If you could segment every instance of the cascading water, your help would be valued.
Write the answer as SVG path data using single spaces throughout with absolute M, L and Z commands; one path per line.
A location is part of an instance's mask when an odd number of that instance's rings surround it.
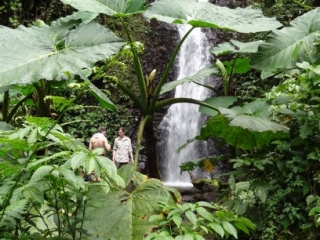
M 199 106 L 194 104 L 181 103 L 183 104 L 175 104 L 171 106 L 160 124 L 160 128 L 165 129 L 166 134 L 166 139 L 161 151 L 161 158 L 163 165 L 163 180 L 166 185 L 175 186 L 192 186 L 189 174 L 185 172 L 181 175 L 179 166 L 184 162 L 207 156 L 206 143 L 202 142 L 195 142 L 190 144 L 178 153 L 176 153 L 176 149 L 185 143 L 189 139 L 199 134 L 199 130 L 204 123 L 204 117 L 198 112 Z M 183 44 L 179 54 L 178 70 L 179 72 L 177 80 L 188 76 L 193 75 L 206 66 L 210 65 L 210 47 L 205 34 L 200 28 L 195 28 Z M 175 98 L 186 97 L 201 100 L 207 99 L 209 93 L 208 89 L 193 83 L 176 86 Z M 178 27 L 180 38 L 190 29 L 190 25 L 180 25 Z M 199 0 L 203 3 L 208 1 Z

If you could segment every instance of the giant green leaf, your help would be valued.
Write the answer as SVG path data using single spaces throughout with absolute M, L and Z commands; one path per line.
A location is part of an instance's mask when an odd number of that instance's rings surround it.
M 144 13 L 144 16 L 150 19 L 154 18 L 168 23 L 189 24 L 195 27 L 206 27 L 220 29 L 232 30 L 244 33 L 248 33 L 268 31 L 279 27 L 282 25 L 274 18 L 268 18 L 264 16 L 260 10 L 249 7 L 247 8 L 240 8 L 232 9 L 215 5 L 210 3 L 200 3 L 196 0 L 158 0 L 152 4 L 150 8 Z
M 248 129 L 252 131 L 260 132 L 269 131 L 278 132 L 282 131 L 287 133 L 288 131 L 288 127 L 275 123 L 261 117 L 262 115 L 260 117 L 244 114 L 242 112 L 247 110 L 248 111 L 252 111 L 252 109 L 247 109 L 235 108 L 238 110 L 223 108 L 219 108 L 220 113 L 229 118 L 230 120 L 230 126 L 234 126 L 241 127 L 245 129 Z M 264 114 L 259 112 L 260 113 L 252 113 L 257 115 L 262 114 Z
M 93 13 L 86 11 L 78 11 L 80 12 L 76 12 L 71 15 L 64 17 L 52 22 L 51 25 L 53 27 L 58 27 L 64 26 L 68 28 L 71 26 L 75 25 L 75 23 L 79 23 L 81 22 L 86 24 L 90 22 L 98 16 L 98 14 L 97 13 Z
M 259 40 L 260 41 L 246 42 L 242 42 L 232 39 L 231 38 L 230 42 L 224 42 L 219 44 L 211 50 L 211 54 L 212 53 L 218 56 L 230 53 L 254 53 L 258 51 L 258 49 L 259 45 L 263 43 L 265 41 Z
M 268 145 L 271 140 L 288 137 L 288 127 L 272 122 L 268 120 L 269 113 L 268 109 L 270 105 L 264 100 L 257 100 L 244 105 L 243 107 L 237 106 L 230 109 L 222 107 L 218 107 L 219 113 L 213 112 L 206 112 L 214 116 L 214 117 L 209 120 L 205 126 L 201 128 L 200 135 L 188 140 L 186 143 L 179 147 L 177 151 L 181 150 L 188 144 L 196 140 L 207 140 L 211 137 L 214 137 L 222 139 L 227 143 L 235 147 L 247 150 Z M 223 97 L 225 98 L 219 98 L 215 101 L 213 97 L 209 103 L 209 104 L 215 107 L 217 105 L 229 105 L 233 103 L 234 99 L 229 97 L 229 98 Z
M 269 35 L 265 43 L 260 45 L 258 52 L 253 57 L 251 63 L 255 69 L 267 71 L 275 71 L 279 69 L 285 69 L 296 68 L 296 63 L 305 61 L 311 63 L 318 61 L 320 57 L 320 51 L 316 51 L 315 41 L 319 39 L 320 23 L 320 8 L 316 8 L 293 20 L 290 24 L 290 26 L 273 32 Z
M 144 182 L 130 193 L 124 190 L 114 190 L 106 194 L 99 189 L 96 189 L 94 194 L 101 198 L 101 204 L 93 208 L 89 208 L 86 212 L 88 216 L 93 216 L 91 220 L 85 222 L 84 228 L 88 231 L 91 236 L 90 239 L 94 240 L 99 239 L 116 239 L 129 240 L 142 239 L 146 233 L 150 233 L 154 226 L 149 221 L 149 217 L 157 212 L 158 208 L 157 203 L 169 203 L 172 198 L 167 188 L 162 186 L 162 183 L 156 179 L 146 179 L 146 177 Z M 143 175 L 137 172 L 134 175 L 138 174 Z
M 228 144 L 237 148 L 248 150 L 255 148 L 260 148 L 269 144 L 271 140 L 284 138 L 289 136 L 285 132 L 279 131 L 275 132 L 271 130 L 261 131 L 253 131 L 248 128 L 244 128 L 239 126 L 235 126 L 230 124 L 229 119 L 221 114 L 219 114 L 209 120 L 205 126 L 201 128 L 200 135 L 193 140 L 207 140 L 211 137 L 219 138 L 224 140 Z
M 43 79 L 51 80 L 55 79 L 59 80 L 65 78 L 65 72 L 77 74 L 81 69 L 91 67 L 98 61 L 107 58 L 111 55 L 117 53 L 124 44 L 122 40 L 117 37 L 108 29 L 94 22 L 87 24 L 81 24 L 74 29 L 66 28 L 66 24 L 49 26 L 45 25 L 41 26 L 35 26 L 28 28 L 21 26 L 16 29 L 0 28 L 0 87 L 15 84 L 26 84 Z
M 250 59 L 248 58 L 235 58 L 237 59 L 233 59 L 229 62 L 230 61 L 224 61 L 223 64 L 225 68 L 227 73 L 229 74 L 233 73 L 234 74 L 240 73 L 238 74 L 243 74 L 249 71 L 250 69 Z
M 233 96 L 222 96 L 218 97 L 214 97 L 206 99 L 205 102 L 212 106 L 216 108 L 223 107 L 228 107 L 235 103 L 237 100 L 237 98 Z M 199 111 L 200 112 L 207 114 L 211 116 L 214 116 L 218 114 L 218 112 L 210 108 L 202 106 L 200 106 Z
M 1 121 L 0 122 L 0 131 L 6 131 L 14 129 L 13 128 L 12 126 L 5 122 Z
M 170 82 L 166 84 L 165 83 L 161 89 L 160 95 L 161 94 L 162 94 L 172 90 L 173 89 L 177 86 L 186 83 L 195 82 L 199 82 L 203 80 L 211 75 L 215 73 L 218 73 L 218 69 L 214 67 L 207 67 L 209 68 L 204 68 L 200 70 L 194 75 L 186 77 L 185 78 Z
M 113 16 L 124 16 L 137 13 L 143 11 L 144 9 L 144 0 L 60 0 L 65 4 L 69 4 L 75 8 L 81 11 L 86 11 L 96 13 L 101 13 Z

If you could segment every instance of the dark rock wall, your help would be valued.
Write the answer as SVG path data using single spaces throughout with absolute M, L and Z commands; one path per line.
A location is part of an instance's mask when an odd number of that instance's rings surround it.
M 172 25 L 154 20 L 149 21 L 150 27 L 150 34 L 148 38 L 147 43 L 145 46 L 145 51 L 141 58 L 141 62 L 143 69 L 143 75 L 149 75 L 154 68 L 157 72 L 154 80 L 153 81 L 154 88 L 159 81 L 165 70 L 172 54 L 179 39 L 176 27 Z M 159 112 L 155 113 L 154 118 L 155 133 L 156 137 L 158 136 L 157 127 L 166 113 L 167 108 L 162 108 Z M 135 145 L 136 136 L 140 119 L 139 112 L 134 113 L 137 120 L 135 127 L 132 131 L 132 135 L 133 145 Z M 139 168 L 143 173 L 146 159 L 143 148 L 141 148 L 139 163 Z M 173 66 L 165 82 L 168 82 L 176 80 L 176 74 L 177 72 Z M 166 99 L 174 95 L 173 91 L 160 96 L 160 98 Z
M 142 63 L 144 74 L 149 74 L 154 69 L 158 70 L 155 78 L 154 83 L 155 84 L 159 81 L 179 40 L 179 37 L 176 26 L 154 20 L 149 21 L 151 31 L 145 48 L 145 52 L 142 57 Z M 209 29 L 202 29 L 207 32 L 208 39 L 214 46 L 222 42 L 227 41 L 231 38 L 237 39 L 237 34 L 231 32 Z M 232 8 L 246 6 L 246 1 L 224 0 L 211 0 L 210 2 L 220 6 L 226 6 Z M 161 135 L 161 131 L 158 127 L 166 113 L 168 108 L 164 108 L 155 114 L 154 119 L 154 124 L 156 136 L 157 137 Z M 166 82 L 176 80 L 178 69 L 172 68 Z M 139 165 L 140 171 L 141 169 L 143 173 L 144 163 L 146 160 L 143 149 L 142 147 L 140 156 Z M 174 97 L 174 90 L 159 97 L 163 98 Z M 139 123 L 137 120 L 137 124 L 133 134 L 135 135 Z M 222 90 L 222 85 L 218 83 L 217 88 Z M 150 0 L 145 2 L 149 4 L 155 1 Z M 133 144 L 136 138 L 132 136 Z M 214 149 L 215 153 L 218 154 L 216 149 Z M 214 58 L 212 58 L 212 63 L 214 62 Z M 140 120 L 140 116 L 136 118 Z M 165 139 L 161 139 L 161 141 L 165 141 Z M 159 145 L 161 149 L 161 142 Z

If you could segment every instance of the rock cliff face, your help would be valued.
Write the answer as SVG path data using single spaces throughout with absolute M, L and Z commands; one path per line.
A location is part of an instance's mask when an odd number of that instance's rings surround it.
M 173 51 L 179 40 L 179 38 L 176 26 L 154 20 L 149 21 L 151 32 L 145 46 L 145 52 L 142 57 L 142 63 L 144 74 L 149 74 L 154 69 L 158 70 L 154 83 L 157 83 L 164 71 Z M 236 34 L 218 30 L 206 29 L 202 30 L 207 32 L 208 40 L 212 42 L 216 45 L 221 42 L 226 41 L 231 38 L 236 38 Z M 226 6 L 232 8 L 246 5 L 246 1 L 224 0 L 212 0 L 209 2 L 222 6 Z M 167 112 L 167 107 L 157 112 L 154 117 L 155 137 L 161 135 L 161 131 L 158 127 L 161 121 Z M 177 71 L 173 68 L 165 82 L 176 80 L 177 75 Z M 142 149 L 140 157 L 139 169 L 143 172 L 144 164 L 146 158 Z M 162 98 L 166 98 L 174 96 L 174 90 L 160 97 Z M 146 1 L 150 3 L 155 1 Z M 136 137 L 132 137 L 133 141 Z
M 149 75 L 152 70 L 156 69 L 157 73 L 153 81 L 154 87 L 159 82 L 160 78 L 164 72 L 177 43 L 179 38 L 176 27 L 172 25 L 154 20 L 149 21 L 150 33 L 146 42 L 145 46 L 145 51 L 141 58 L 141 63 L 143 67 L 143 73 Z M 158 112 L 154 114 L 155 137 L 157 138 L 157 126 L 161 121 L 167 110 L 165 107 Z M 139 168 L 144 174 L 145 172 L 144 170 L 146 158 L 144 151 L 142 147 L 140 154 L 139 164 Z M 167 83 L 176 79 L 176 70 L 172 68 L 166 80 Z M 160 96 L 164 99 L 173 96 L 174 92 L 173 91 Z M 137 122 L 136 128 L 133 132 L 133 136 L 137 134 L 138 126 L 139 122 Z M 134 112 L 136 119 L 140 119 L 139 112 Z M 136 137 L 130 137 L 133 141 L 134 146 Z
M 156 20 L 151 20 L 150 23 L 151 34 L 149 35 L 148 44 L 144 47 L 146 48 L 145 52 L 142 57 L 142 63 L 144 71 L 144 74 L 149 74 L 153 69 L 157 69 L 157 74 L 155 79 L 155 83 L 158 82 L 160 77 L 164 71 L 173 51 L 179 40 L 177 29 L 175 25 L 159 22 Z M 226 41 L 231 38 L 236 38 L 236 34 L 234 33 L 223 31 L 209 29 L 205 29 L 202 31 L 206 31 L 208 36 L 208 40 L 214 43 L 213 45 Z M 209 2 L 220 6 L 224 6 L 232 8 L 239 7 L 244 7 L 248 5 L 246 0 L 239 1 L 235 0 L 210 0 Z M 155 115 L 155 127 L 159 124 L 166 113 L 167 109 L 163 109 Z M 172 69 L 166 81 L 168 82 L 176 80 L 177 74 L 176 69 Z M 166 98 L 174 96 L 174 90 L 160 97 Z M 155 1 L 153 0 L 147 0 L 146 2 L 149 4 Z

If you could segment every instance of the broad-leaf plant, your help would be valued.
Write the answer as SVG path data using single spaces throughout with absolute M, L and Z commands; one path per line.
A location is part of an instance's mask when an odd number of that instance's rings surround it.
M 194 28 L 204 27 L 248 33 L 268 31 L 282 25 L 274 19 L 264 17 L 261 11 L 252 8 L 240 9 L 242 8 L 232 9 L 217 6 L 209 3 L 200 3 L 194 0 L 180 1 L 169 1 L 163 0 L 154 2 L 146 10 L 143 0 L 129 1 L 124 0 L 115 2 L 111 1 L 102 1 L 88 0 L 84 1 L 62 0 L 63 3 L 68 4 L 81 11 L 103 14 L 119 18 L 127 35 L 127 39 L 133 53 L 135 67 L 139 89 L 139 93 L 134 92 L 118 82 L 118 87 L 131 98 L 138 108 L 142 116 L 139 128 L 135 156 L 135 164 L 138 165 L 138 157 L 142 138 L 144 133 L 146 140 L 146 148 L 148 160 L 147 165 L 147 169 L 150 176 L 159 178 L 159 168 L 156 155 L 152 154 L 156 150 L 153 125 L 153 116 L 156 111 L 163 107 L 180 102 L 185 102 L 205 105 L 207 104 L 196 100 L 183 98 L 179 99 L 173 98 L 158 101 L 162 87 L 166 82 L 168 74 L 179 51 L 182 44 Z M 134 42 L 126 25 L 122 18 L 130 15 L 142 13 L 148 19 L 155 19 L 169 23 L 182 24 L 191 24 L 191 28 L 177 45 L 165 70 L 161 75 L 160 82 L 156 85 L 153 81 L 155 72 L 149 74 L 145 77 L 142 67 L 134 46 Z M 208 71 L 202 77 L 212 74 L 212 71 Z M 219 16 L 224 15 L 223 19 Z
M 192 99 L 182 98 L 159 99 L 160 94 L 164 92 L 162 88 L 184 41 L 194 28 L 209 28 L 239 32 L 243 34 L 268 31 L 278 28 L 282 25 L 273 18 L 265 18 L 261 11 L 250 7 L 231 9 L 193 0 L 159 0 L 146 7 L 143 0 L 61 0 L 64 4 L 68 4 L 80 11 L 47 25 L 43 23 L 36 26 L 13 29 L 0 26 L 0 87 L 3 93 L 3 102 L 7 105 L 11 94 L 16 94 L 13 90 L 19 91 L 20 101 L 14 111 L 31 94 L 36 93 L 37 106 L 45 113 L 38 115 L 48 117 L 57 98 L 51 95 L 51 86 L 65 81 L 75 84 L 79 82 L 93 93 L 107 108 L 115 109 L 114 104 L 90 82 L 89 73 L 96 62 L 107 59 L 118 52 L 127 44 L 132 51 L 139 91 L 138 93 L 127 88 L 121 82 L 117 82 L 117 86 L 132 99 L 142 116 L 139 128 L 135 156 L 135 168 L 138 163 L 139 152 L 144 134 L 148 159 L 147 169 L 150 177 L 160 178 L 157 159 L 150 159 L 150 152 L 155 151 L 155 140 L 153 130 L 153 116 L 160 108 L 177 103 L 184 102 L 197 104 L 217 112 L 224 125 L 232 124 L 230 134 L 234 134 L 233 129 L 237 127 L 254 135 L 259 128 L 248 128 L 247 120 L 264 127 L 263 132 L 266 136 L 261 141 L 261 146 L 270 140 L 268 133 L 287 130 L 280 126 L 259 118 L 247 118 L 252 115 L 249 107 L 228 109 Z M 3 237 L 15 235 L 16 238 L 24 238 L 79 239 L 87 237 L 91 239 L 141 239 L 147 234 L 151 233 L 154 223 L 146 221 L 154 212 L 162 210 L 157 208 L 156 203 L 173 205 L 180 197 L 174 190 L 162 186 L 160 180 L 148 179 L 131 168 L 126 172 L 117 172 L 109 159 L 102 159 L 100 150 L 90 151 L 62 132 L 55 121 L 27 118 L 22 128 L 11 132 L 2 131 L 1 136 L 3 148 L 1 165 L 2 173 L 0 194 L 1 206 L 0 221 Z M 135 47 L 136 45 L 123 18 L 140 13 L 147 19 L 154 19 L 172 24 L 190 24 L 191 28 L 177 45 L 157 85 L 153 80 L 156 72 L 144 73 Z M 105 14 L 119 19 L 126 34 L 127 42 L 119 38 L 107 28 L 97 23 L 94 19 L 99 14 Z M 254 229 L 252 223 L 233 225 L 228 223 L 231 218 L 222 223 L 223 228 L 215 225 L 210 229 L 222 237 L 230 235 L 237 237 L 235 227 L 247 233 L 247 228 Z M 97 190 L 102 200 L 101 205 L 106 216 L 110 216 L 115 209 L 119 212 L 104 226 L 100 218 L 90 221 L 100 209 L 86 206 L 98 202 Z M 98 183 L 85 184 L 82 177 L 75 173 L 83 168 L 87 173 L 93 171 L 102 180 Z M 180 79 L 180 83 L 200 80 L 216 72 L 216 68 L 210 68 L 186 79 Z M 3 120 L 10 123 L 12 115 L 6 106 L 3 111 Z M 65 106 L 61 114 L 69 107 Z M 25 94 L 24 88 L 29 88 Z
M 200 111 L 213 116 L 201 130 L 200 135 L 194 138 L 204 140 L 214 137 L 235 148 L 235 152 L 230 152 L 227 158 L 231 164 L 230 170 L 216 177 L 224 180 L 228 176 L 228 187 L 225 193 L 216 198 L 223 202 L 224 206 L 233 209 L 237 214 L 246 216 L 253 220 L 257 227 L 256 235 L 251 239 L 319 239 L 318 229 L 319 225 L 319 135 L 319 66 L 320 62 L 319 51 L 319 7 L 293 20 L 288 27 L 272 31 L 263 42 L 240 43 L 233 40 L 229 43 L 223 43 L 213 51 L 217 55 L 229 52 L 238 53 L 252 45 L 251 68 L 262 71 L 261 77 L 264 84 L 271 80 L 273 84 L 270 90 L 262 94 L 261 98 L 249 103 L 244 103 L 240 106 L 234 106 L 235 101 L 231 96 L 226 100 L 212 98 L 207 100 L 208 103 L 217 107 L 220 111 L 215 111 L 200 107 Z M 287 136 L 279 135 L 272 139 L 272 134 L 280 134 L 285 131 L 277 132 L 277 127 L 284 128 L 284 124 L 287 128 Z M 201 159 L 193 164 L 185 164 L 185 170 L 191 169 L 207 160 Z M 239 139 L 232 137 L 237 130 L 245 138 Z M 263 123 L 262 118 L 271 120 L 277 124 Z M 213 165 L 218 162 L 215 158 L 210 159 Z M 264 132 L 260 132 L 265 126 L 270 130 Z M 245 118 L 245 121 L 237 121 L 238 117 Z M 254 116 L 258 122 L 251 118 L 246 115 Z M 256 135 L 256 141 L 251 134 Z M 273 128 L 274 132 L 268 132 Z

